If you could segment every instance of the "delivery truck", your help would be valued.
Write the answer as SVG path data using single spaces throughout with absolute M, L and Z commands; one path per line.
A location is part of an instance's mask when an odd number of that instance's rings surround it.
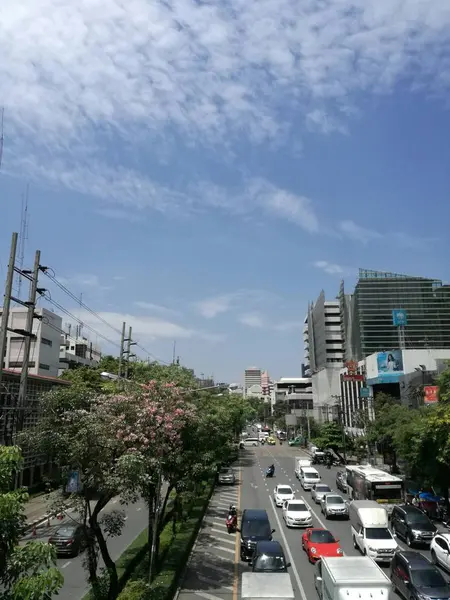
M 294 600 L 295 597 L 289 573 L 267 573 L 245 572 L 242 575 L 242 583 L 241 596 L 242 600 Z
M 368 557 L 323 557 L 315 566 L 314 578 L 316 590 L 320 600 L 388 600 L 391 588 L 391 581 L 378 565 Z

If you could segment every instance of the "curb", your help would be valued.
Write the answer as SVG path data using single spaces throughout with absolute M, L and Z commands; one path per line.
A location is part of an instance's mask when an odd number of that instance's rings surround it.
M 30 522 L 28 520 L 24 528 L 24 532 L 26 532 L 45 523 L 50 519 L 55 518 L 61 512 L 54 512 L 52 513 L 47 513 L 37 519 L 34 520 Z M 66 509 L 62 512 L 66 513 L 65 512 L 70 509 L 75 505 L 70 505 L 66 507 Z

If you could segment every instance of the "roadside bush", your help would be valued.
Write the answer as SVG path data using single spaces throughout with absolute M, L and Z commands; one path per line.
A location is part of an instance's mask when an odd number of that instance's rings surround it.
M 149 584 L 142 580 L 135 581 L 130 581 L 127 585 L 122 591 L 119 595 L 117 600 L 150 600 L 151 590 Z

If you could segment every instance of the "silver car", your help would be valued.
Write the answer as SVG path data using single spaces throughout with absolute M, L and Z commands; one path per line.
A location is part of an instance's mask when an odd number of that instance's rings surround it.
M 349 516 L 349 508 L 348 504 L 340 495 L 333 493 L 329 493 L 322 497 L 321 504 L 321 511 L 325 516 L 327 520 L 330 517 L 342 517 L 348 520 Z
M 321 501 L 325 494 L 329 493 L 332 491 L 330 487 L 326 484 L 318 483 L 319 484 L 315 484 L 312 488 L 312 493 L 311 491 L 312 498 L 316 504 L 320 504 Z
M 235 484 L 236 479 L 235 476 L 234 472 L 231 468 L 227 468 L 225 467 L 220 469 L 220 471 L 218 475 L 218 483 L 223 485 L 227 484 L 231 485 Z

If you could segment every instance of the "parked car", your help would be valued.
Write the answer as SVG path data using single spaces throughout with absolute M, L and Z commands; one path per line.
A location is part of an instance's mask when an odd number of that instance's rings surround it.
M 393 533 L 405 540 L 410 547 L 414 544 L 430 544 L 432 539 L 438 529 L 423 512 L 418 508 L 408 504 L 400 505 L 394 507 L 391 517 L 391 526 Z
M 345 493 L 347 493 L 348 488 L 347 486 L 346 475 L 345 471 L 338 471 L 336 475 L 336 487 L 340 490 Z
M 88 533 L 82 524 L 68 524 L 59 526 L 56 530 L 49 538 L 48 543 L 54 546 L 57 554 L 62 555 L 78 556 L 78 555 L 87 545 L 87 537 Z
M 325 516 L 327 520 L 331 517 L 342 517 L 348 520 L 349 516 L 349 508 L 348 504 L 339 494 L 329 493 L 324 495 L 321 501 L 321 511 Z
M 393 557 L 391 565 L 391 578 L 393 591 L 398 593 L 408 600 L 446 599 L 450 597 L 450 586 L 445 580 L 440 571 L 423 555 L 417 552 L 411 551 L 398 551 Z
M 255 550 L 250 562 L 253 572 L 272 573 L 287 572 L 288 567 L 291 567 L 290 563 L 286 562 L 285 554 L 281 545 L 278 541 L 258 541 Z
M 318 483 L 312 486 L 311 496 L 315 503 L 320 504 L 321 501 L 325 494 L 332 492 L 331 488 L 328 485 L 320 483 Z
M 223 485 L 226 484 L 232 485 L 236 483 L 236 478 L 233 469 L 226 467 L 222 467 L 219 472 L 218 475 L 218 483 Z
M 343 551 L 339 544 L 339 539 L 336 539 L 328 530 L 317 528 L 308 528 L 302 537 L 302 548 L 307 554 L 308 558 L 311 563 L 314 563 L 325 556 L 330 557 L 336 557 L 343 556 Z
M 301 500 L 292 499 L 294 500 L 288 500 L 284 502 L 282 511 L 283 517 L 287 527 L 310 527 L 312 524 L 312 517 L 311 513 L 304 502 Z
M 273 495 L 275 503 L 277 507 L 281 507 L 286 500 L 292 500 L 296 497 L 294 491 L 289 485 L 283 484 L 278 484 L 274 489 Z

